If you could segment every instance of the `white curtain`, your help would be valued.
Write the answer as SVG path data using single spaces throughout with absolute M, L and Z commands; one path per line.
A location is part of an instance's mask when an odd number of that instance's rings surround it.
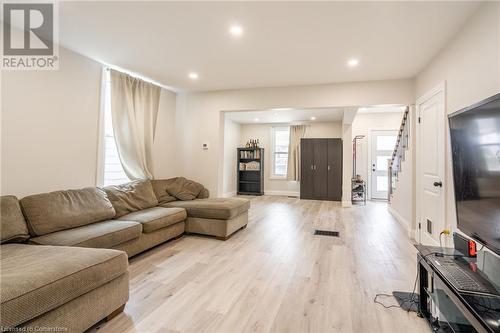
M 306 131 L 306 125 L 291 125 L 290 128 L 289 151 L 288 155 L 287 176 L 288 180 L 296 181 L 300 181 L 300 144 L 301 138 L 304 138 Z
M 152 153 L 159 103 L 161 88 L 152 84 L 120 72 L 114 70 L 110 70 L 111 84 L 111 99 L 112 121 L 113 129 L 118 152 L 123 168 L 127 176 L 132 180 L 139 179 L 153 179 L 152 168 Z

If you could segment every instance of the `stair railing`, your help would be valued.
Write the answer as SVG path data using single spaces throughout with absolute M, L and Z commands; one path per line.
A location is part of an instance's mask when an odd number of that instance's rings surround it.
M 407 106 L 404 113 L 402 121 L 400 126 L 396 143 L 391 159 L 388 160 L 388 200 L 390 201 L 391 197 L 395 190 L 398 179 L 399 174 L 401 171 L 401 163 L 405 160 L 406 152 L 409 146 L 410 120 L 409 110 L 409 106 Z

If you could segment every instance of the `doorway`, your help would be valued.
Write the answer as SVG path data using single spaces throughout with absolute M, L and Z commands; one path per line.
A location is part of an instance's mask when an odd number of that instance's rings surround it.
M 388 198 L 389 185 L 388 181 L 388 160 L 391 159 L 397 140 L 398 131 L 394 130 L 373 130 L 371 133 L 371 160 L 370 164 L 371 172 L 371 187 L 370 194 L 372 199 L 383 200 L 387 200 Z
M 416 104 L 418 121 L 417 126 L 417 194 L 417 234 L 418 240 L 421 244 L 430 245 L 439 245 L 439 233 L 445 228 L 445 188 L 447 184 L 443 184 L 445 169 L 445 92 L 444 84 L 442 84 L 418 99 Z

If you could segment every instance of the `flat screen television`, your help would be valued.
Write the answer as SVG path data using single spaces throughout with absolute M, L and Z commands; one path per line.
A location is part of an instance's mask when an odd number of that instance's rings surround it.
M 458 229 L 500 255 L 500 93 L 481 102 L 449 115 L 453 171 L 454 191 L 456 204 L 457 220 Z

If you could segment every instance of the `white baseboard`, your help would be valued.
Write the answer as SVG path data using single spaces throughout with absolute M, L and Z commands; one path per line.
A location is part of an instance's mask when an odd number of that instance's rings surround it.
M 411 238 L 412 235 L 409 221 L 408 221 L 405 219 L 389 205 L 388 206 L 388 210 L 390 214 L 394 216 L 397 221 L 402 225 L 407 232 L 408 236 Z
M 237 195 L 237 192 L 235 191 L 231 192 L 228 192 L 223 194 L 222 196 L 225 198 L 233 197 Z
M 283 196 L 287 196 L 298 197 L 300 196 L 300 193 L 299 192 L 289 191 L 265 191 L 265 195 Z

